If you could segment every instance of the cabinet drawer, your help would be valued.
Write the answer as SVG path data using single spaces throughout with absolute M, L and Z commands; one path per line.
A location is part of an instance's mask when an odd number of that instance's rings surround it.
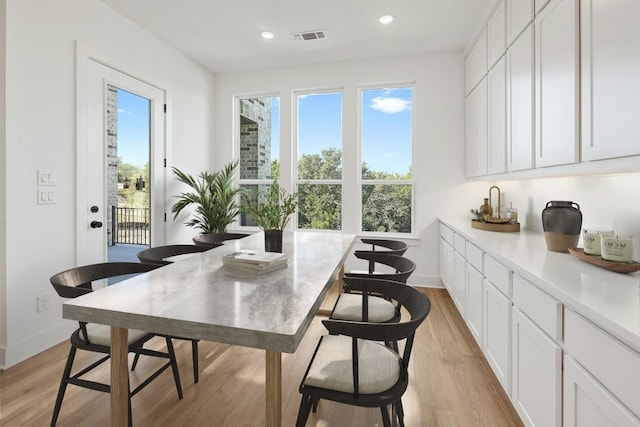
M 454 233 L 452 229 L 445 225 L 441 223 L 440 224 L 439 229 L 440 235 L 442 238 L 450 244 L 453 245 L 454 241 Z
M 484 273 L 486 278 L 507 297 L 512 298 L 512 271 L 507 267 L 489 255 L 485 254 L 484 259 Z
M 466 258 L 468 262 L 472 265 L 481 273 L 483 273 L 483 262 L 484 252 L 479 248 L 470 242 L 466 242 L 466 248 L 465 246 L 466 254 Z
M 466 253 L 465 249 L 466 245 L 466 239 L 460 235 L 456 233 L 454 233 L 454 247 L 456 251 L 464 257 L 466 258 Z
M 570 310 L 565 310 L 565 351 L 572 356 L 583 366 L 622 403 L 636 415 L 640 417 L 640 393 L 638 393 L 638 384 L 640 384 L 640 355 L 609 335 L 593 324 Z
M 529 281 L 518 275 L 514 275 L 513 280 L 513 300 L 514 304 L 539 326 L 548 335 L 557 342 L 562 342 L 562 305 L 561 303 L 538 288 Z

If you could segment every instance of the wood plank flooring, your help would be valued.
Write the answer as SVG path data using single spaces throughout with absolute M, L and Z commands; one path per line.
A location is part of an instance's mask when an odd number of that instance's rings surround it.
M 445 290 L 439 289 L 423 289 L 432 301 L 432 312 L 418 330 L 411 361 L 410 385 L 403 399 L 406 427 L 441 426 L 518 426 L 522 425 L 513 407 L 494 376 Z M 132 399 L 133 423 L 137 426 L 264 426 L 265 400 L 265 351 L 208 342 L 200 342 L 200 380 L 198 384 L 193 383 L 190 342 L 175 340 L 175 346 L 179 361 L 184 398 L 178 399 L 171 373 L 167 371 Z M 70 346 L 65 342 L 0 373 L 0 426 L 49 426 L 60 379 Z M 325 332 L 320 322 L 321 317 L 316 317 L 297 352 L 283 355 L 282 366 L 283 426 L 294 426 L 300 400 L 298 386 L 319 337 Z M 57 426 L 105 426 L 109 424 L 109 394 L 68 386 Z M 321 400 L 317 413 L 311 414 L 307 426 L 322 427 L 341 426 L 382 426 L 379 410 L 355 408 Z M 131 376 L 132 386 L 156 365 L 152 359 L 142 359 Z M 109 371 L 107 363 L 94 375 L 108 383 Z M 78 363 L 94 360 L 94 355 L 79 354 Z M 159 339 L 152 344 L 162 349 L 164 342 Z

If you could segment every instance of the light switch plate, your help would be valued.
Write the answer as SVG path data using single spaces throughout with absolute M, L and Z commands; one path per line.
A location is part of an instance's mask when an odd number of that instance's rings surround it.
M 56 185 L 57 177 L 56 171 L 50 170 L 37 170 L 37 186 L 52 186 Z
M 37 204 L 56 204 L 56 190 L 52 188 L 48 187 L 42 188 L 37 188 Z

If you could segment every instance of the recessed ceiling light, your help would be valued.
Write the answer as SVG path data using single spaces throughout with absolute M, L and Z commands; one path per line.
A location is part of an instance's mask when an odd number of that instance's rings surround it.
M 395 18 L 391 15 L 383 15 L 377 20 L 382 24 L 386 24 L 384 25 L 391 23 L 394 19 Z
M 260 33 L 261 37 L 265 39 L 270 39 L 274 38 L 274 34 L 272 32 L 268 31 L 264 31 Z

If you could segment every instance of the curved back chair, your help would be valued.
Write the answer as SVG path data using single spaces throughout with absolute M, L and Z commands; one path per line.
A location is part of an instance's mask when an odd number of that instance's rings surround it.
M 110 392 L 110 385 L 83 378 L 85 374 L 102 364 L 110 358 L 110 327 L 106 325 L 90 324 L 83 322 L 79 322 L 79 328 L 72 333 L 70 340 L 71 346 L 55 403 L 51 426 L 55 426 L 58 418 L 67 385 L 69 384 L 104 392 Z M 56 274 L 49 279 L 58 294 L 64 298 L 74 298 L 93 291 L 92 283 L 98 280 L 125 275 L 148 272 L 160 266 L 157 265 L 124 262 L 95 264 L 72 268 Z M 128 337 L 129 352 L 139 355 L 145 355 L 167 359 L 166 363 L 159 368 L 138 386 L 129 393 L 129 417 L 131 421 L 131 398 L 169 367 L 172 369 L 179 398 L 183 397 L 175 354 L 171 340 L 166 338 L 167 353 L 143 348 L 144 343 L 154 337 L 154 334 L 135 330 L 129 330 Z M 72 375 L 71 372 L 77 350 L 82 350 L 104 354 L 100 359 Z
M 395 240 L 379 239 L 371 239 L 361 238 L 362 243 L 369 244 L 371 245 L 371 250 L 356 250 L 354 255 L 356 255 L 368 252 L 376 252 L 393 255 L 403 256 L 409 246 L 404 242 Z M 369 262 L 368 272 L 372 274 L 375 270 L 375 262 Z
M 138 252 L 137 256 L 141 263 L 153 264 L 160 266 L 171 264 L 173 262 L 165 259 L 174 256 L 207 251 L 213 246 L 204 246 L 177 244 L 175 245 L 168 245 L 153 247 Z M 198 384 L 199 377 L 198 340 L 179 337 L 171 337 L 171 338 L 191 341 L 192 349 L 192 355 L 194 375 L 194 382 Z M 135 356 L 133 363 L 133 369 L 137 364 L 139 357 Z
M 249 236 L 249 234 L 239 233 L 228 233 L 213 233 L 201 234 L 197 235 L 192 239 L 195 245 L 203 246 L 216 247 L 221 246 L 224 241 L 240 239 Z
M 175 245 L 169 245 L 153 247 L 138 252 L 137 256 L 141 263 L 144 263 L 160 265 L 167 265 L 173 262 L 165 259 L 169 257 L 198 252 L 203 252 L 212 248 L 210 247 L 182 244 L 177 244 Z
M 355 255 L 359 258 L 366 259 L 371 263 L 384 265 L 391 270 L 387 272 L 359 273 L 344 273 L 344 292 L 340 294 L 329 317 L 335 319 L 358 321 L 387 322 L 394 322 L 400 319 L 400 310 L 395 304 L 382 296 L 369 293 L 353 287 L 351 279 L 375 278 L 389 281 L 391 283 L 405 283 L 416 268 L 415 263 L 407 258 L 382 252 L 362 252 Z
M 401 398 L 407 388 L 409 380 L 408 367 L 416 330 L 428 315 L 431 305 L 427 296 L 410 286 L 385 280 L 367 278 L 358 280 L 360 286 L 391 300 L 395 300 L 407 310 L 410 318 L 396 323 L 367 323 L 337 320 L 324 320 L 323 324 L 330 335 L 322 336 L 301 382 L 299 390 L 302 396 L 296 427 L 304 427 L 311 410 L 316 411 L 319 400 L 324 399 L 362 407 L 380 407 L 384 426 L 392 426 L 386 405 L 393 405 L 392 415 L 396 417 L 399 425 L 404 426 L 404 415 Z M 401 353 L 380 342 L 405 340 L 404 348 Z

